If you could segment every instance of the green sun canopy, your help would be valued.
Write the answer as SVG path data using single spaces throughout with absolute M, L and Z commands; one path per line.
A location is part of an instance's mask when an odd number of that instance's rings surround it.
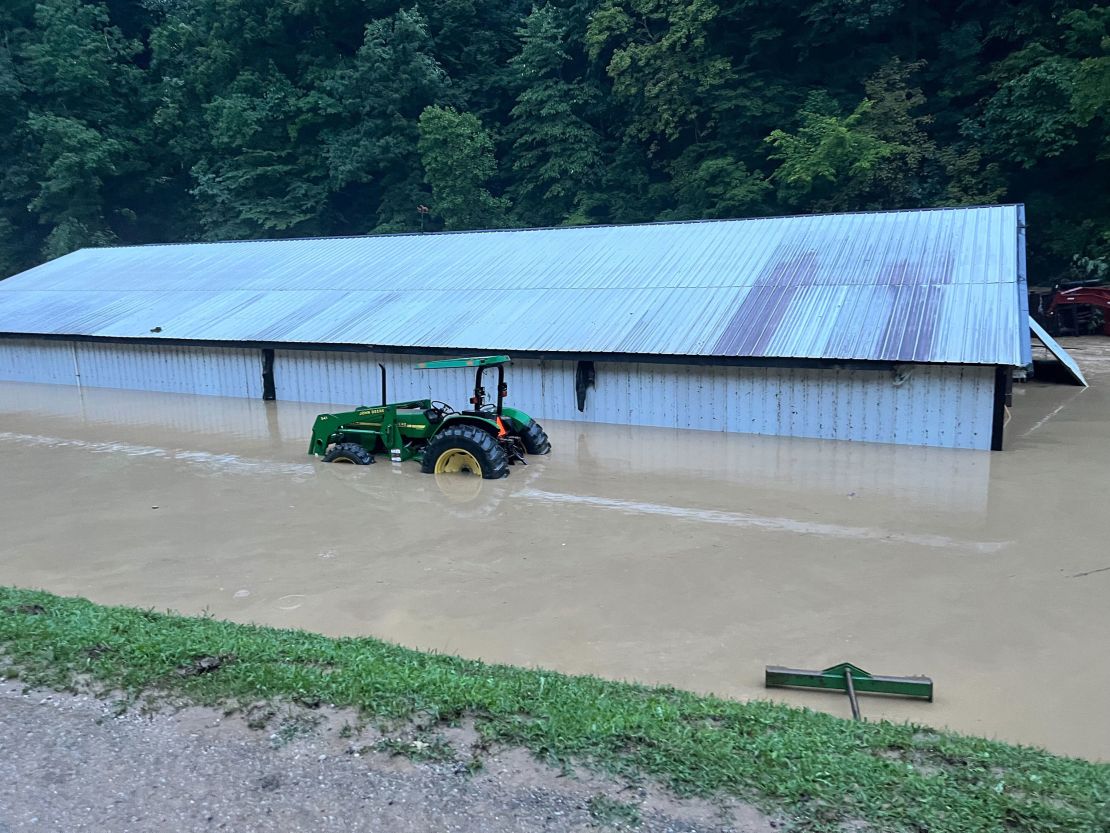
M 505 355 L 488 356 L 450 359 L 422 362 L 416 365 L 416 369 L 460 368 L 499 365 L 510 362 L 510 357 Z

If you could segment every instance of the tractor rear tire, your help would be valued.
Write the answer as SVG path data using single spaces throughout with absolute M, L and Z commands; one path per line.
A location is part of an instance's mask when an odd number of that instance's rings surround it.
M 551 452 L 551 445 L 548 437 L 539 424 L 535 420 L 531 420 L 525 428 L 521 431 L 519 435 L 526 452 L 531 455 L 543 455 Z
M 435 435 L 428 444 L 423 455 L 422 469 L 423 473 L 441 473 L 445 471 L 468 471 L 472 474 L 479 474 L 486 479 L 498 479 L 509 474 L 508 457 L 496 438 L 486 431 L 473 425 L 462 424 L 447 427 Z M 474 464 L 481 470 L 473 471 Z
M 344 442 L 332 445 L 322 458 L 324 462 L 332 463 L 333 462 L 362 465 L 369 465 L 375 462 L 373 456 L 362 445 L 352 442 Z

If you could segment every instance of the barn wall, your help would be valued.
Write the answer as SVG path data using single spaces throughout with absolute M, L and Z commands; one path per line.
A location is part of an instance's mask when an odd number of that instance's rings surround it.
M 20 340 L 1 340 L 0 345 L 0 381 L 44 382 L 98 387 L 223 396 L 261 397 L 262 388 L 260 358 L 258 350 L 106 343 Z
M 518 361 L 508 369 L 509 403 L 543 420 L 562 420 L 947 447 L 988 449 L 990 445 L 994 369 L 985 367 L 907 364 L 901 371 L 761 368 L 597 362 L 595 386 L 587 392 L 584 412 L 576 410 L 575 361 Z M 0 342 L 0 380 L 78 384 L 88 386 L 261 398 L 261 359 L 258 350 L 7 340 Z M 463 370 L 417 371 L 414 364 L 427 358 L 413 355 L 277 350 L 274 367 L 277 398 L 345 407 L 380 402 L 379 361 L 387 367 L 390 399 L 441 398 L 460 408 L 468 400 L 473 373 Z
M 508 369 L 509 403 L 541 419 L 592 422 L 949 447 L 986 449 L 990 446 L 994 368 L 935 365 L 906 366 L 898 378 L 891 371 L 775 369 L 633 363 L 595 363 L 596 385 L 587 392 L 584 412 L 577 411 L 574 362 L 518 360 Z M 344 405 L 371 404 L 380 402 L 379 362 L 387 367 L 390 399 L 442 398 L 457 407 L 468 400 L 473 372 L 462 370 L 421 371 L 412 367 L 426 356 L 279 350 L 274 363 L 278 398 Z
M 75 384 L 77 379 L 74 346 L 72 342 L 17 340 L 2 340 L 0 344 L 0 381 L 19 381 L 61 384 Z

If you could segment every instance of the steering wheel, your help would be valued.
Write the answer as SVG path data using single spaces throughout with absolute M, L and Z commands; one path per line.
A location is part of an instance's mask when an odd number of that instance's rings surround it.
M 431 403 L 432 407 L 443 415 L 452 414 L 456 413 L 452 407 L 446 403 L 438 400 L 432 400 Z

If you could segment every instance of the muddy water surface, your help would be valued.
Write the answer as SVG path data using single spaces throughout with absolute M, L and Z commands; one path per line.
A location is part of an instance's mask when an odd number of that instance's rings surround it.
M 1093 387 L 1018 386 L 1005 452 L 999 454 L 560 423 L 548 425 L 555 452 L 497 483 L 425 476 L 414 463 L 397 472 L 384 460 L 371 467 L 326 466 L 303 455 L 315 405 L 0 383 L 0 582 L 124 603 L 346 635 L 370 634 L 408 645 L 489 660 L 681 686 L 732 697 L 767 697 L 848 715 L 845 699 L 837 694 L 768 692 L 761 687 L 765 663 L 817 668 L 846 660 L 881 674 L 930 674 L 938 684 L 935 704 L 866 698 L 864 715 L 928 723 L 1093 758 L 1110 759 L 1106 693 L 1110 688 L 1110 549 L 1105 521 L 1110 473 L 1110 345 L 1087 339 L 1074 346 Z

